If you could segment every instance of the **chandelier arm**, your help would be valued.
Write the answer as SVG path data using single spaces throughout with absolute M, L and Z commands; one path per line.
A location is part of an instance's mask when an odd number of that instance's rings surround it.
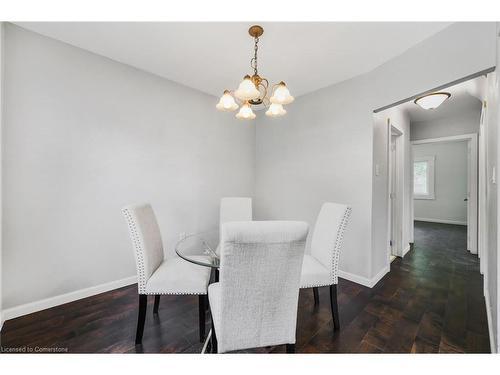
M 266 78 L 262 78 L 261 82 L 263 87 L 264 87 L 264 91 L 263 100 L 268 96 L 269 82 Z M 262 83 L 265 82 L 265 84 Z
M 262 84 L 260 85 L 262 86 L 264 91 L 262 97 L 261 101 L 262 99 L 262 101 L 267 97 L 268 93 L 268 91 L 267 86 L 266 86 Z

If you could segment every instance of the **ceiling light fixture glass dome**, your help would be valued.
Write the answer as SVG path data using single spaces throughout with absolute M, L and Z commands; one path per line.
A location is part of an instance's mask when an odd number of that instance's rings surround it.
M 290 93 L 286 85 L 282 80 L 277 86 L 275 90 L 274 91 L 273 95 L 270 99 L 270 103 L 285 105 L 290 103 L 294 101 L 294 97 L 290 95 Z
M 287 112 L 283 107 L 281 104 L 278 104 L 272 103 L 269 108 L 265 113 L 267 116 L 272 117 L 279 117 L 285 115 Z
M 255 85 L 252 81 L 249 75 L 246 75 L 241 83 L 240 83 L 238 88 L 234 93 L 237 98 L 243 101 L 246 101 L 255 99 L 259 98 L 260 94 L 259 90 L 257 89 Z
M 422 96 L 414 100 L 414 103 L 426 110 L 438 108 L 442 104 L 451 97 L 451 94 L 447 92 L 437 92 Z
M 217 109 L 223 111 L 233 111 L 237 109 L 238 109 L 238 105 L 235 101 L 229 90 L 225 90 L 219 101 L 216 106 Z
M 240 119 L 244 119 L 248 120 L 251 119 L 255 119 L 256 115 L 255 114 L 252 110 L 250 104 L 247 102 L 245 102 L 245 104 L 241 106 L 240 110 L 239 111 L 236 115 L 236 118 Z

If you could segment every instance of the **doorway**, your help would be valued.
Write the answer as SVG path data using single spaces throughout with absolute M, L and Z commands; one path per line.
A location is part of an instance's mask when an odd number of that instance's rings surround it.
M 388 119 L 388 153 L 389 157 L 388 164 L 388 184 L 389 190 L 388 203 L 388 214 L 389 221 L 388 229 L 389 247 L 388 254 L 390 263 L 398 256 L 402 256 L 402 228 L 403 216 L 402 209 L 403 187 L 403 175 L 402 170 L 404 166 L 402 144 L 402 137 L 403 133 L 395 126 Z
M 467 225 L 467 250 L 474 254 L 478 253 L 478 142 L 477 133 L 454 136 L 426 139 L 411 142 L 413 150 L 412 168 L 414 196 L 414 220 L 419 221 L 458 225 Z

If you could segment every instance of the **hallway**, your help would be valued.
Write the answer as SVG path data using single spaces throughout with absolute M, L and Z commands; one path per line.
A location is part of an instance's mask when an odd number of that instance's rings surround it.
M 392 263 L 391 275 L 383 284 L 392 284 L 397 281 L 399 285 L 395 295 L 409 293 L 409 299 L 405 305 L 403 317 L 400 322 L 401 327 L 406 327 L 402 333 L 409 333 L 415 331 L 415 338 L 411 352 L 490 352 L 486 311 L 483 293 L 483 278 L 479 272 L 479 259 L 466 250 L 467 226 L 419 222 L 415 222 L 415 244 L 413 250 L 408 253 L 404 259 L 399 259 Z M 386 286 L 381 285 L 379 294 Z

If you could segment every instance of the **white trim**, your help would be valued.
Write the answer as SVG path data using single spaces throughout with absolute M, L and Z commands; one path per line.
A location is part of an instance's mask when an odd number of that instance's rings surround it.
M 490 298 L 489 291 L 488 289 L 484 289 L 485 304 L 486 306 L 487 318 L 489 333 L 489 337 L 491 353 L 495 353 L 497 352 L 496 348 L 495 335 L 493 331 L 492 320 L 492 315 L 490 303 Z
M 339 270 L 339 277 L 362 285 L 367 287 L 372 288 L 390 271 L 390 264 L 385 267 L 376 275 L 371 279 L 361 276 L 347 272 Z
M 410 251 L 411 247 L 411 246 L 409 243 L 407 247 L 403 249 L 402 257 L 404 258 L 405 255 Z
M 415 221 L 431 222 L 436 223 L 450 224 L 457 225 L 462 225 L 467 226 L 467 222 L 461 221 L 457 221 L 445 219 L 424 218 L 422 218 L 418 217 L 415 217 L 414 220 Z
M 415 190 L 414 184 L 412 187 L 413 199 L 422 200 L 424 199 L 433 200 L 435 199 L 435 155 L 431 156 L 421 156 L 413 158 L 413 166 L 412 170 L 414 171 L 414 166 L 415 162 L 427 162 L 428 167 L 427 170 L 427 176 L 426 181 L 428 194 L 415 194 L 414 188 Z
M 470 134 L 465 134 L 461 135 L 451 136 L 435 138 L 424 139 L 412 141 L 411 142 L 412 145 L 425 144 L 429 143 L 444 142 L 452 142 L 456 141 L 469 140 L 477 138 L 477 133 L 468 133 Z
M 3 311 L 0 310 L 0 333 L 3 327 L 4 320 L 3 319 Z
M 403 132 L 396 127 L 391 124 L 391 130 L 390 128 L 391 133 L 390 134 L 391 136 L 395 136 L 399 137 L 399 136 L 403 135 Z
M 390 270 L 391 255 L 399 256 L 402 251 L 403 227 L 404 229 L 403 218 L 404 196 L 405 196 L 404 187 L 404 141 L 403 132 L 394 125 L 389 117 L 387 120 L 387 164 L 388 168 L 387 179 L 387 243 L 388 244 L 386 265 Z M 393 137 L 395 138 L 394 143 L 394 150 L 392 149 L 393 145 Z
M 137 276 L 133 276 L 83 289 L 60 295 L 29 303 L 3 310 L 3 314 L 5 321 L 11 319 L 60 305 L 81 299 L 126 286 L 137 283 Z

